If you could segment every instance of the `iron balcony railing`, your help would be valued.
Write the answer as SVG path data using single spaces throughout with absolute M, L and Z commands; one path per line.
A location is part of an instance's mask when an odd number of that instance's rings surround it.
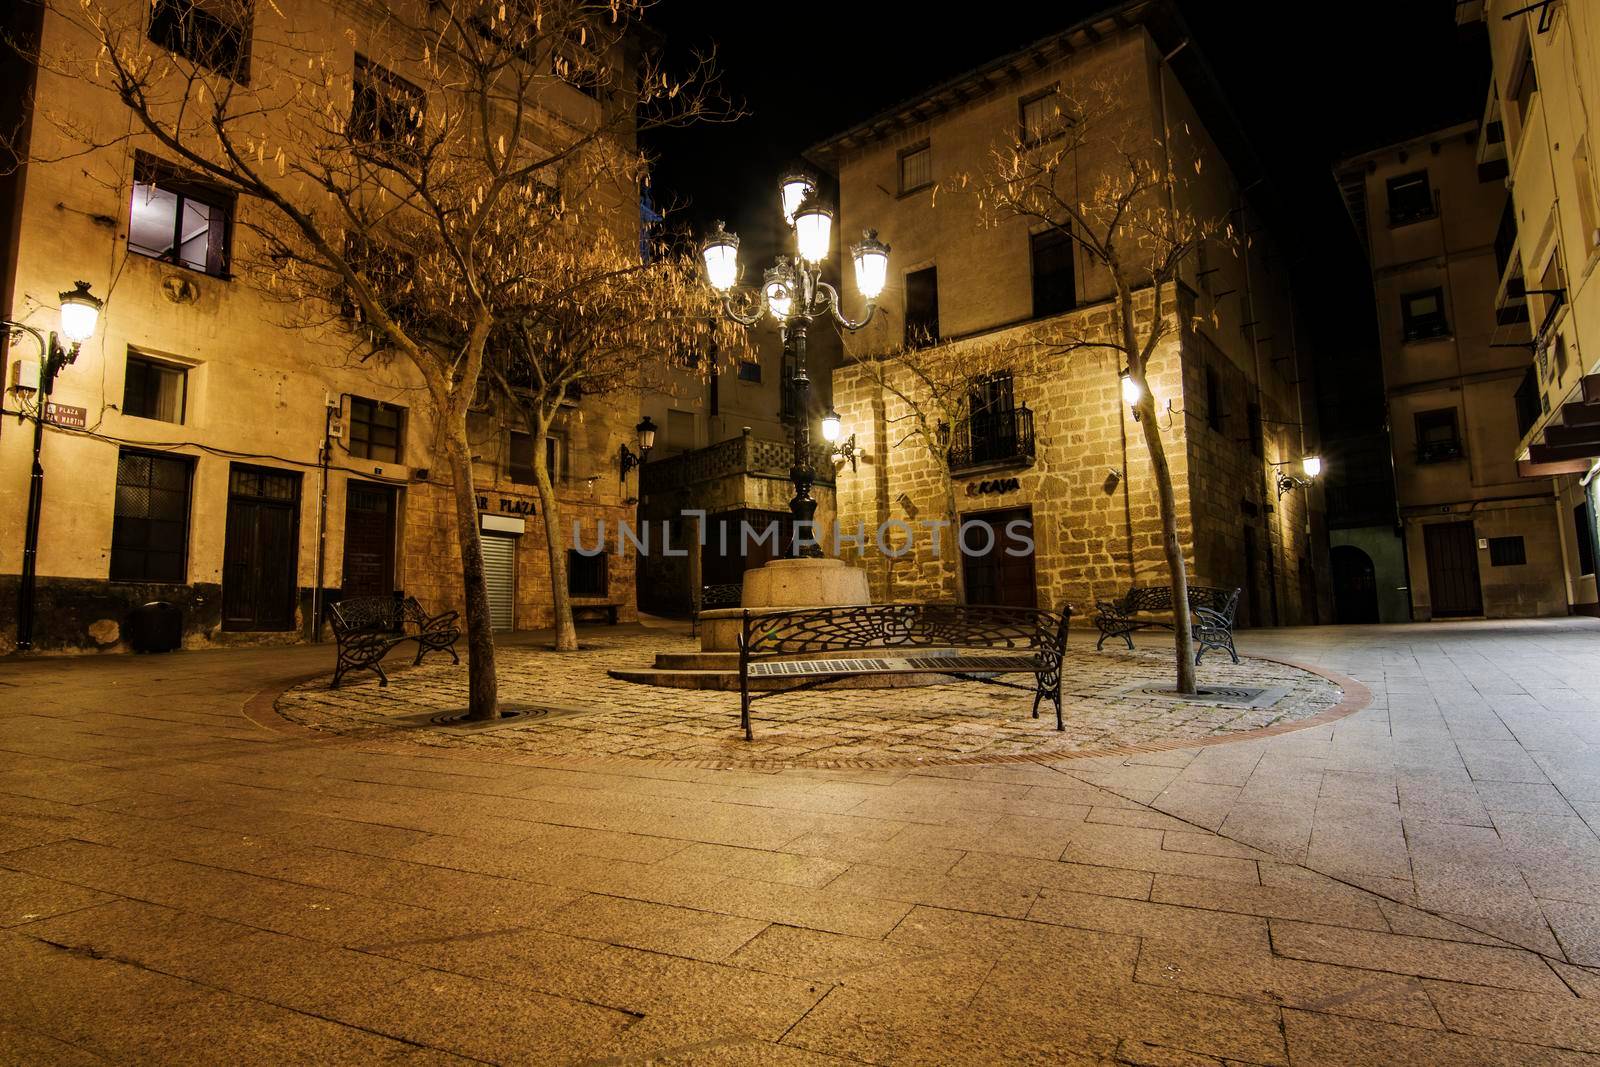
M 950 470 L 954 472 L 978 468 L 1031 464 L 1035 455 L 1035 444 L 1033 414 L 1025 405 L 1018 408 L 977 413 L 955 427 L 948 454 Z
M 1458 460 L 1464 458 L 1464 449 L 1461 441 L 1457 439 L 1419 442 L 1417 448 L 1417 460 L 1419 464 L 1437 463 Z

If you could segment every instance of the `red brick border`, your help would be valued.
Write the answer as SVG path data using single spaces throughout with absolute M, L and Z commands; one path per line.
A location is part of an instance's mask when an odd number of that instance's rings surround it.
M 277 712 L 277 702 L 287 691 L 306 682 L 326 676 L 326 671 L 295 677 L 282 686 L 258 691 L 244 706 L 245 717 L 260 727 L 297 736 L 344 742 L 363 751 L 390 752 L 402 749 L 411 756 L 448 752 L 448 758 L 516 765 L 576 766 L 648 766 L 767 772 L 786 770 L 881 770 L 926 767 L 1041 764 L 1207 747 L 1274 736 L 1320 726 L 1342 719 L 1371 705 L 1371 691 L 1359 681 L 1322 668 L 1278 657 L 1258 656 L 1249 657 L 1298 669 L 1332 682 L 1341 689 L 1341 700 L 1335 706 L 1305 718 L 1211 737 L 1183 738 L 1080 750 L 986 755 L 974 754 L 933 758 L 837 760 L 806 762 L 709 758 L 687 759 L 604 756 L 542 755 L 460 746 L 424 746 L 402 740 L 375 740 L 330 733 L 292 722 Z

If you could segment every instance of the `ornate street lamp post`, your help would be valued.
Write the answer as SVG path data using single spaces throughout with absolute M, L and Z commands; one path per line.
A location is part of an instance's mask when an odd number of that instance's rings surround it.
M 866 301 L 865 314 L 857 321 L 843 315 L 839 293 L 821 278 L 821 267 L 830 250 L 834 212 L 819 201 L 814 180 L 806 174 L 792 171 L 779 182 L 781 210 L 795 237 L 795 256 L 779 255 L 774 266 L 764 271 L 761 288 L 739 286 L 738 237 L 720 222 L 701 247 L 708 282 L 723 295 L 724 313 L 734 321 L 752 329 L 770 314 L 785 345 L 792 344 L 796 356 L 793 383 L 796 411 L 790 478 L 796 492 L 790 503 L 795 555 L 820 556 L 821 551 L 815 541 L 801 549 L 802 531 L 815 530 L 816 501 L 810 496 L 815 477 L 810 447 L 809 380 L 806 363 L 806 335 L 809 322 L 826 314 L 847 331 L 855 332 L 869 323 L 886 281 L 889 249 L 871 229 L 851 248 L 857 288 Z
M 78 281 L 74 289 L 60 294 L 59 332 L 71 345 L 65 349 L 53 330 L 47 336 L 35 327 L 9 320 L 0 320 L 0 327 L 8 331 L 13 339 L 24 333 L 30 335 L 39 347 L 41 360 L 37 402 L 32 417 L 34 424 L 31 470 L 18 604 L 16 647 L 19 651 L 32 649 L 37 557 L 44 488 L 44 472 L 41 460 L 44 421 L 49 417 L 50 398 L 56 376 L 62 368 L 75 362 L 82 344 L 93 336 L 103 302 L 91 294 L 89 282 Z

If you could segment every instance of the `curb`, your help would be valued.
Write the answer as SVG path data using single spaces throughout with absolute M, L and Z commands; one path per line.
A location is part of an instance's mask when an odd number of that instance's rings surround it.
M 326 671 L 298 676 L 280 685 L 259 691 L 245 704 L 244 716 L 258 727 L 293 736 L 340 742 L 368 752 L 448 753 L 448 758 L 510 765 L 671 767 L 710 770 L 743 770 L 767 773 L 781 771 L 891 770 L 960 766 L 1049 765 L 1084 760 L 1210 747 L 1271 737 L 1330 724 L 1366 708 L 1372 701 L 1371 691 L 1359 681 L 1326 669 L 1279 657 L 1254 655 L 1249 658 L 1291 667 L 1327 680 L 1341 689 L 1341 700 L 1332 707 L 1302 719 L 1211 737 L 1183 738 L 1078 750 L 985 755 L 973 754 L 914 759 L 839 759 L 798 763 L 780 760 L 707 758 L 683 759 L 524 753 L 462 745 L 439 746 L 398 739 L 373 739 L 327 732 L 293 722 L 277 711 L 277 701 L 292 688 L 327 675 Z

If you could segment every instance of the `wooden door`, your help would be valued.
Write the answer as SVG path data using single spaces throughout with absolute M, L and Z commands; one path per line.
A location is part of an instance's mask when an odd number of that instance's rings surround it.
M 388 596 L 395 590 L 394 571 L 396 492 L 393 487 L 351 480 L 347 485 L 342 590 L 344 596 L 369 595 Z
M 1430 524 L 1424 527 L 1424 542 L 1428 573 L 1432 616 L 1436 618 L 1482 615 L 1482 602 L 1474 524 L 1468 521 Z
M 962 515 L 961 523 L 988 527 L 991 537 L 977 527 L 967 530 L 961 555 L 965 585 L 965 600 L 967 604 L 1037 607 L 1037 593 L 1032 526 L 1031 508 L 1023 507 Z M 1007 530 L 1012 523 L 1026 523 L 1027 538 L 1015 537 Z
M 287 471 L 233 464 L 230 470 L 230 484 L 224 548 L 222 611 L 224 629 L 239 631 L 293 630 L 297 603 L 298 510 L 301 475 Z

